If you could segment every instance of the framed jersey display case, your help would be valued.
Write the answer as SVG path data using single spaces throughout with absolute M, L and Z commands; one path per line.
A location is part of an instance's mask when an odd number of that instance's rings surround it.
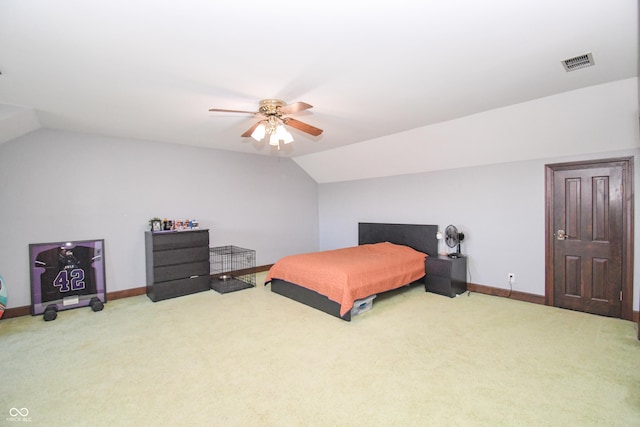
M 106 295 L 104 257 L 104 240 L 93 240 L 29 244 L 31 279 L 31 292 L 32 300 L 31 315 L 43 314 L 47 309 L 56 311 L 79 307 L 100 305 L 106 303 Z

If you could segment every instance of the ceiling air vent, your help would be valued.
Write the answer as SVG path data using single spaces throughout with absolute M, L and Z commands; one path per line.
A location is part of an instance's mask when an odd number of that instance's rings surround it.
M 592 55 L 592 53 L 586 53 L 588 54 L 581 55 L 571 58 L 563 60 L 562 63 L 566 71 L 568 72 L 587 67 L 595 65 Z

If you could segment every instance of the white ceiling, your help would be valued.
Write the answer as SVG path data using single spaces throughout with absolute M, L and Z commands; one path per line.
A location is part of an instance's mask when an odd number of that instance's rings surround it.
M 255 111 L 260 98 L 280 98 L 287 102 L 306 101 L 315 107 L 294 117 L 326 131 L 318 138 L 291 129 L 296 141 L 278 154 L 295 157 L 364 141 L 484 111 L 597 84 L 638 76 L 638 6 L 636 0 L 450 0 L 374 2 L 325 0 L 321 2 L 236 0 L 232 1 L 190 0 L 175 1 L 1 0 L 0 5 L 0 98 L 0 122 L 17 117 L 20 123 L 30 123 L 23 112 L 32 111 L 42 127 L 272 155 L 269 147 L 239 136 L 257 120 L 250 115 L 207 112 L 212 107 Z M 561 60 L 592 51 L 596 66 L 567 74 L 561 64 Z M 0 130 L 21 128 L 5 124 Z

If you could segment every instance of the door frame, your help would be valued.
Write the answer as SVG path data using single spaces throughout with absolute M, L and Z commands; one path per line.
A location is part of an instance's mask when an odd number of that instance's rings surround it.
M 553 215 L 554 173 L 560 170 L 582 169 L 594 167 L 623 166 L 623 171 L 622 183 L 623 187 L 623 225 L 622 284 L 623 300 L 621 304 L 621 319 L 633 320 L 633 296 L 634 246 L 634 195 L 633 182 L 634 172 L 633 157 L 625 157 L 558 163 L 545 165 L 545 296 L 545 305 L 554 306 L 554 233 Z

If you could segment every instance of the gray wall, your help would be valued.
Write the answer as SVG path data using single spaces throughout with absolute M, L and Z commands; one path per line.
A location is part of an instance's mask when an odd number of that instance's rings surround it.
M 290 159 L 246 154 L 143 141 L 128 140 L 49 130 L 39 130 L 0 145 L 0 273 L 8 284 L 8 307 L 30 306 L 30 269 L 28 259 L 28 244 L 33 243 L 75 240 L 105 239 L 105 256 L 107 292 L 145 286 L 144 234 L 148 219 L 154 216 L 200 220 L 201 227 L 210 229 L 211 246 L 234 245 L 256 250 L 257 265 L 269 264 L 288 254 L 318 250 L 318 185 Z
M 357 222 L 400 222 L 438 225 L 442 231 L 449 224 L 453 224 L 466 234 L 461 249 L 468 256 L 470 281 L 479 284 L 508 289 L 507 274 L 511 272 L 516 274 L 515 290 L 541 295 L 545 292 L 545 261 L 544 254 L 545 231 L 544 164 L 595 158 L 608 158 L 622 156 L 638 156 L 640 150 L 624 150 L 599 154 L 525 161 L 380 178 L 321 184 L 319 190 L 320 212 L 319 222 L 320 248 L 324 250 L 357 244 Z M 635 268 L 634 310 L 638 310 L 639 273 Z M 640 189 L 636 160 L 635 187 Z M 635 250 L 635 266 L 639 265 L 640 252 Z M 640 212 L 635 198 L 635 211 Z
M 0 273 L 9 284 L 9 307 L 29 305 L 28 243 L 104 238 L 106 245 L 107 285 L 109 291 L 144 286 L 144 255 L 143 232 L 150 217 L 198 218 L 203 227 L 211 228 L 211 246 L 234 245 L 256 249 L 258 266 L 271 263 L 285 255 L 357 244 L 357 221 L 432 223 L 442 227 L 453 223 L 467 234 L 462 250 L 469 255 L 469 281 L 508 289 L 506 274 L 516 273 L 515 290 L 544 295 L 544 165 L 548 163 L 622 156 L 638 156 L 638 132 L 637 79 L 629 79 L 492 111 L 374 141 L 295 160 L 48 130 L 39 130 L 0 145 Z M 369 154 L 379 143 L 393 142 L 394 150 L 383 149 L 385 162 L 403 171 L 408 155 L 428 169 L 365 180 L 368 169 L 379 171 Z M 405 146 L 413 141 L 425 141 L 452 152 L 450 156 L 432 155 L 430 147 Z M 335 168 L 338 160 L 362 177 L 340 180 Z M 481 164 L 459 163 L 458 153 L 467 152 L 469 143 L 483 148 L 465 156 Z M 639 268 L 635 268 L 634 309 L 638 310 L 640 289 Z M 302 168 L 332 177 L 319 186 Z M 510 158 L 503 153 L 519 153 L 522 149 L 528 158 Z M 638 189 L 639 167 L 636 163 L 635 184 Z M 546 142 L 542 148 L 533 143 L 538 140 Z M 443 167 L 441 159 L 452 159 Z M 481 150 L 484 157 L 473 155 Z

